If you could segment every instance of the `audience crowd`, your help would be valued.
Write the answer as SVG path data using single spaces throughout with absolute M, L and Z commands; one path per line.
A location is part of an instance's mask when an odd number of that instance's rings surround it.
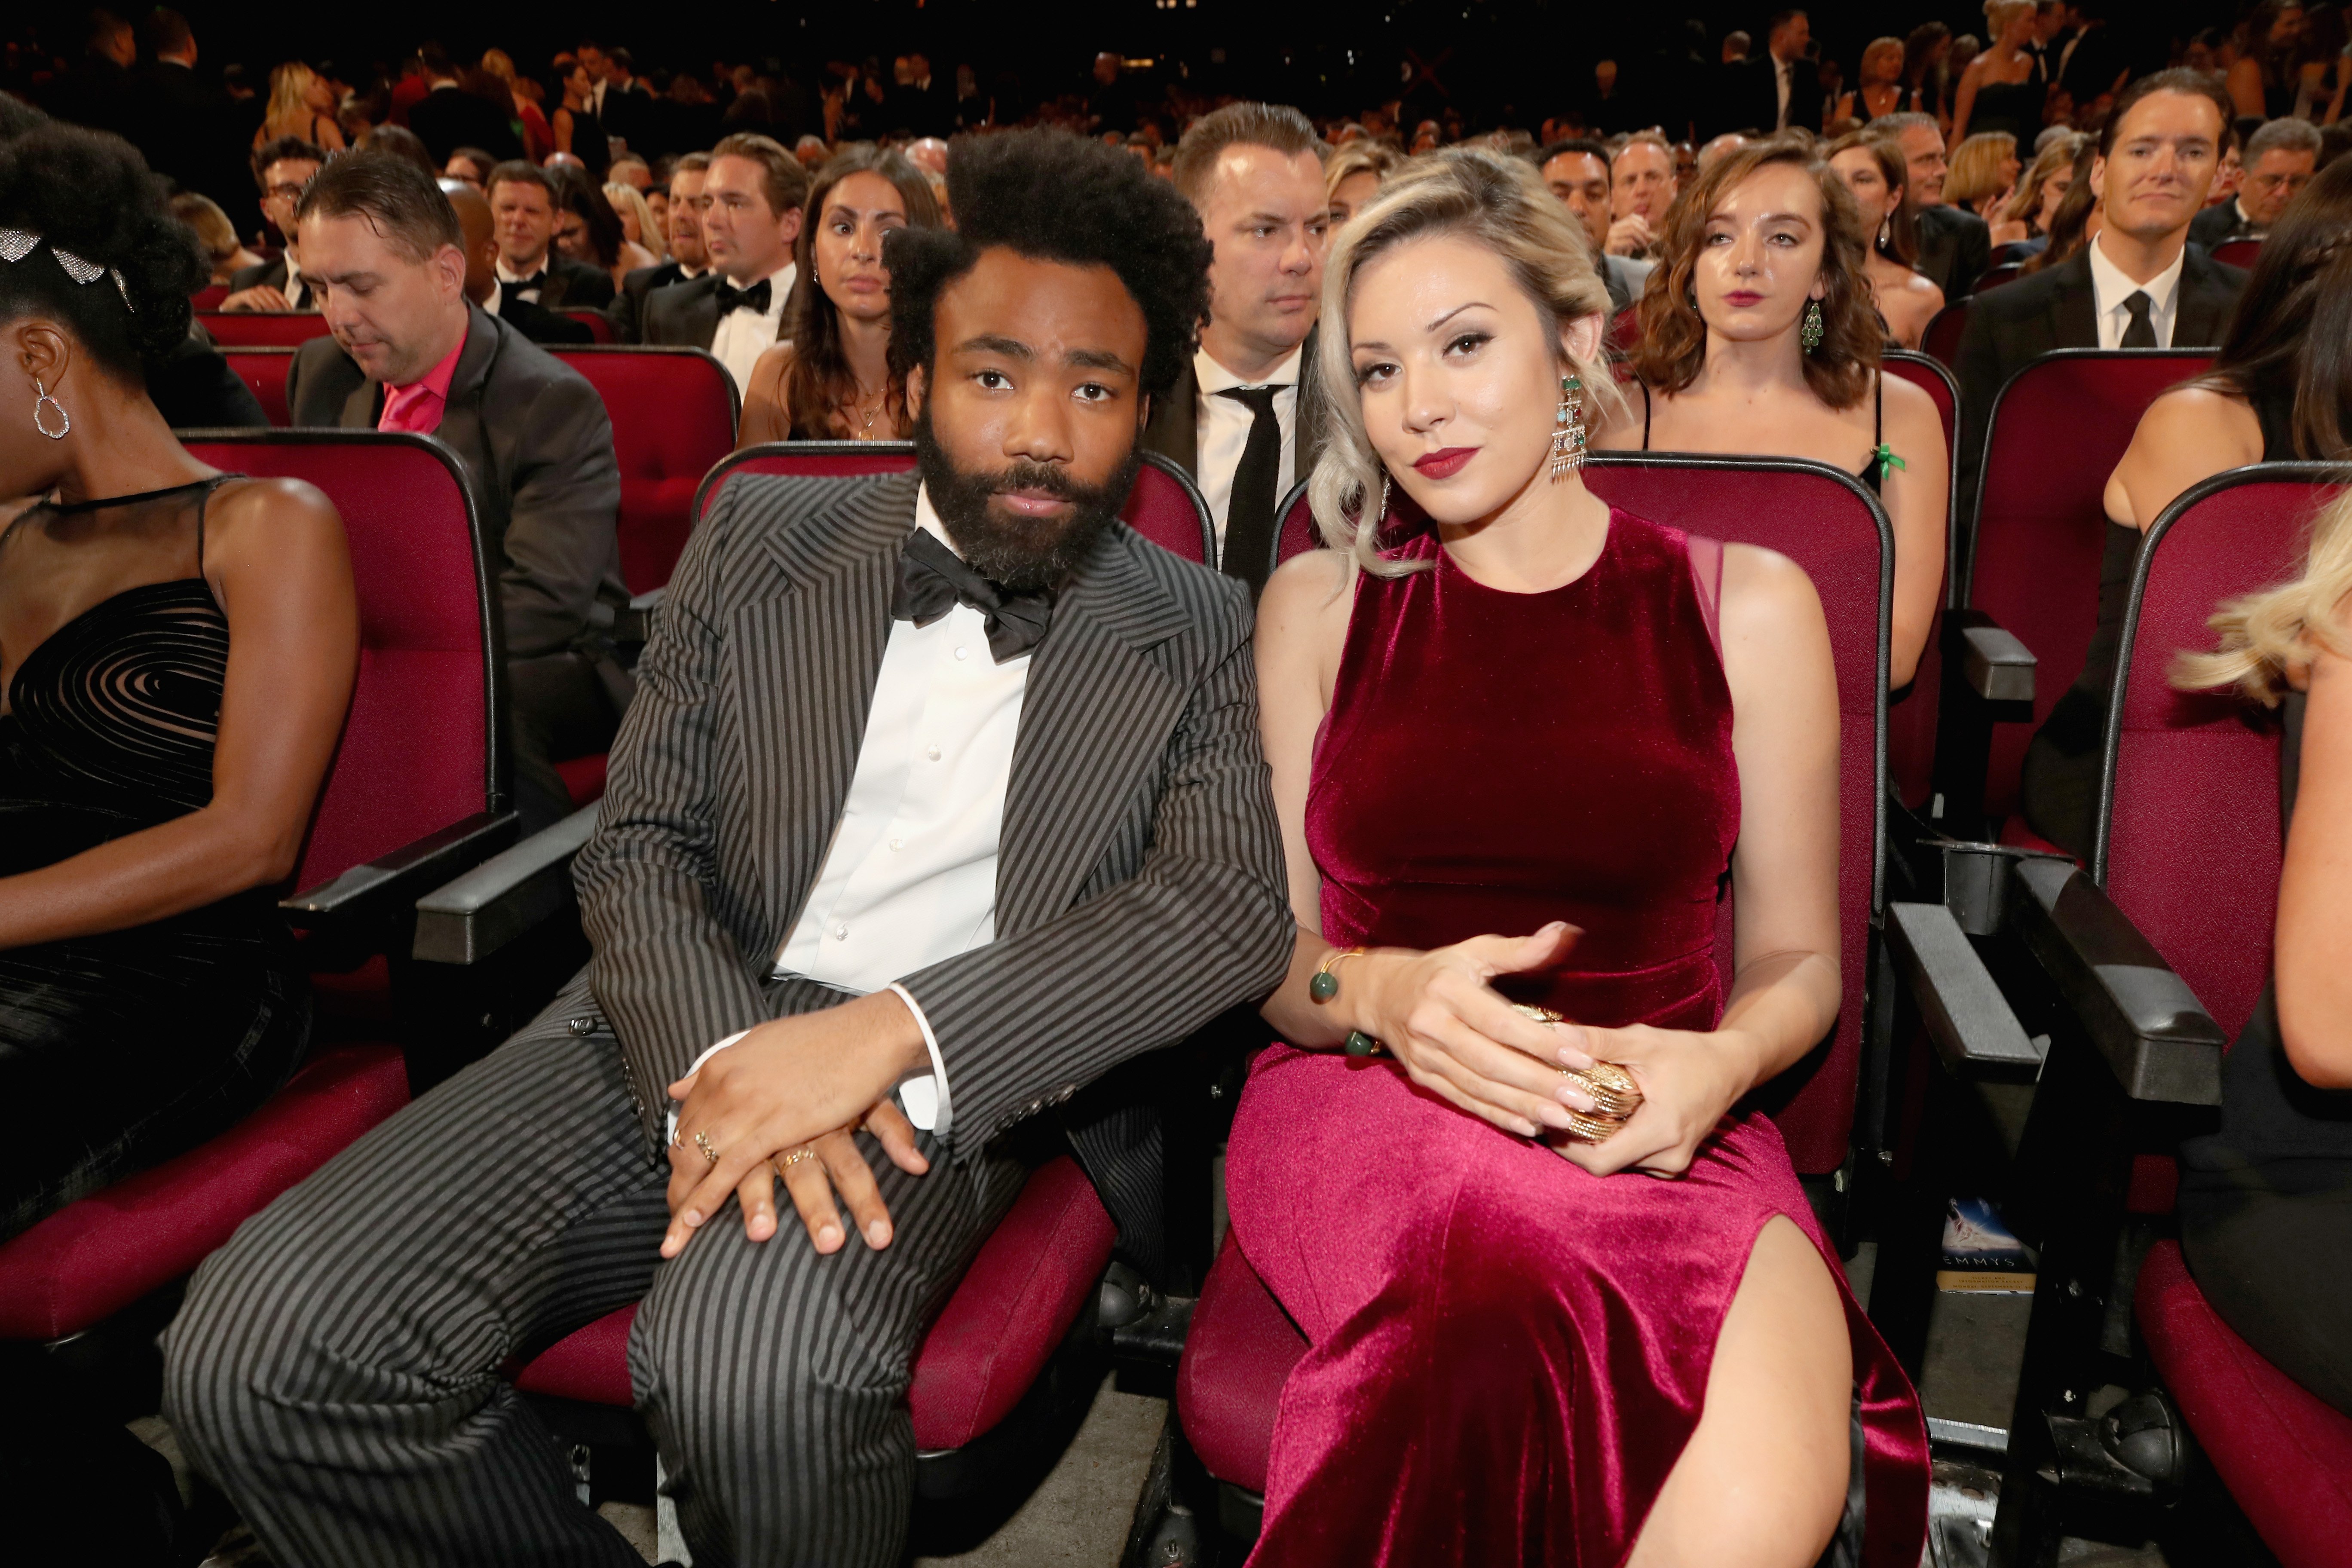
M 234 1085 L 179 1063 L 127 1125 L 9 1163 L 0 1240 L 249 1111 L 300 1058 L 299 979 L 256 893 L 284 878 L 350 691 L 348 568 L 308 487 L 201 474 L 172 430 L 268 424 L 205 320 L 308 316 L 283 393 L 293 426 L 413 431 L 456 454 L 475 492 L 502 627 L 516 803 L 526 833 L 579 803 L 564 764 L 612 753 L 609 813 L 580 865 L 588 975 L 472 1094 L 464 1135 L 499 1141 L 517 1106 L 606 1118 L 549 1166 L 584 1192 L 645 1127 L 657 1152 L 629 1233 L 667 1258 L 739 1190 L 743 1226 L 777 1227 L 780 1176 L 820 1253 L 843 1242 L 829 1179 L 877 1252 L 894 1224 L 848 1134 L 881 1142 L 890 1211 L 932 1247 L 851 1299 L 888 1325 L 854 1374 L 882 1388 L 1021 1173 L 956 1143 L 954 1213 L 900 1178 L 948 1160 L 950 1123 L 999 1130 L 1118 1077 L 1119 1050 L 1070 1047 L 1065 1084 L 1013 1084 L 993 1042 L 1004 996 L 1101 1035 L 1117 937 L 1139 949 L 1214 919 L 1213 977 L 1153 1015 L 1159 1044 L 1242 1002 L 1290 1044 L 1260 1058 L 1234 1124 L 1234 1222 L 1282 1246 L 1252 1258 L 1318 1347 L 1349 1341 L 1357 1357 L 1310 1360 L 1267 1489 L 1266 1561 L 1406 1561 L 1454 1530 L 1467 1483 L 1366 1458 L 1360 1434 L 1424 1418 L 1402 1368 L 1439 1352 L 1372 1258 L 1437 1256 L 1449 1244 L 1412 1199 L 1376 1225 L 1316 1205 L 1384 1177 L 1415 1183 L 1488 1158 L 1493 1127 L 1539 1140 L 1601 1104 L 1571 1077 L 1625 1047 L 1684 1121 L 1569 1158 L 1493 1167 L 1484 1236 L 1552 1201 L 1661 1224 L 1670 1202 L 1617 1170 L 1706 1176 L 1720 1202 L 1675 1219 L 1679 1297 L 1580 1257 L 1659 1344 L 1719 1332 L 1715 1380 L 1625 1387 L 1606 1429 L 1577 1433 L 1551 1481 L 1656 1503 L 1698 1561 L 1707 1544 L 1780 1532 L 1818 1553 L 1867 1421 L 1913 1397 L 1822 1254 L 1781 1147 L 1761 1116 L 1738 1110 L 1837 1016 L 1836 713 L 1822 614 L 1801 573 L 1612 511 L 1577 475 L 1590 448 L 1811 459 L 1853 476 L 1893 527 L 1885 698 L 1897 727 L 1927 705 L 1948 567 L 1984 490 L 1998 395 L 2024 366 L 2060 350 L 2209 350 L 2210 367 L 2155 400 L 2107 484 L 2097 634 L 2024 760 L 2015 826 L 2036 846 L 2087 858 L 2126 604 L 2147 530 L 2172 501 L 2222 470 L 2259 461 L 2352 458 L 2352 6 L 2267 0 L 2189 37 L 2116 0 L 1985 0 L 1979 31 L 1924 20 L 1838 58 L 1800 8 L 1583 67 L 1528 110 L 1455 96 L 1420 72 L 1390 97 L 1333 115 L 1209 92 L 1165 63 L 1097 55 L 1082 82 L 983 72 L 920 52 L 856 59 L 656 63 L 585 38 L 542 61 L 426 43 L 396 65 L 273 58 L 223 69 L 184 17 L 99 11 L 71 51 L 20 51 L 0 102 L 0 237 L 56 246 L 68 331 L 8 327 L 39 444 L 0 535 L 0 647 L 29 627 L 64 638 L 26 584 L 75 583 L 76 517 L 138 504 L 137 531 L 168 563 L 131 568 L 123 592 L 212 583 L 215 803 L 155 791 L 125 836 L 89 820 L 53 781 L 58 853 L 0 878 L 0 942 L 70 944 L 157 921 L 242 942 L 194 1054 L 237 1064 Z M 1662 704 L 1534 726 L 1515 742 L 1564 759 L 1658 742 L 1645 774 L 1583 766 L 1567 795 L 1600 819 L 1685 814 L 1706 851 L 1664 853 L 1627 898 L 1710 908 L 1737 886 L 1742 966 L 1728 994 L 1521 988 L 1573 1016 L 1631 1009 L 1560 1048 L 1487 988 L 1576 962 L 1658 978 L 1688 954 L 1539 920 L 1527 877 L 1586 888 L 1618 873 L 1495 850 L 1462 825 L 1395 735 L 1423 730 L 1425 755 L 1467 772 L 1487 709 L 1447 710 L 1465 671 L 1561 656 L 1587 638 L 1612 668 L 1679 670 Z M 290 1560 L 396 1560 L 383 1522 L 415 1506 L 454 1539 L 498 1534 L 433 1468 L 475 1439 L 358 1419 L 337 1460 L 379 1522 L 341 1524 L 289 1480 L 340 1441 L 299 1423 L 252 1430 L 258 1374 L 187 1327 L 262 1314 L 273 1268 L 360 1328 L 331 1353 L 280 1321 L 296 1355 L 392 1363 L 405 1333 L 318 1237 L 352 1222 L 315 1183 L 256 1223 L 194 1289 L 172 1348 L 171 1397 L 191 1452 Z M 544 350 L 595 342 L 703 351 L 732 384 L 740 447 L 781 441 L 913 441 L 921 485 L 730 490 L 649 608 L 624 585 L 614 417 L 577 368 Z M 657 1287 L 638 1330 L 690 1535 L 834 1542 L 838 1561 L 883 1561 L 897 1491 L 829 1511 L 751 1494 L 718 1426 L 691 1425 L 732 1366 Z M 2341 1302 L 2313 1318 L 2235 1211 L 2185 1197 L 2190 1257 L 2233 1282 L 2216 1303 L 2264 1353 L 2340 1408 L 2352 1370 Z M 1036 893 L 995 910 L 1000 833 L 1008 887 L 1055 854 L 1013 745 L 1025 689 L 1067 771 L 1122 802 L 1087 895 L 1109 912 L 1065 950 Z M 740 1169 L 709 1140 L 797 1019 L 875 1075 Z M 1191 477 L 1224 582 L 1148 558 L 1111 570 L 1080 525 L 1107 520 L 1147 454 Z M 887 543 L 896 595 L 822 603 L 827 649 L 759 626 L 755 524 L 813 596 L 851 546 L 793 532 L 803 513 Z M 2311 686 L 2311 723 L 2341 723 L 2329 601 L 2307 609 L 2307 641 L 2229 624 L 2250 655 L 2211 666 L 2264 702 Z M 882 1474 L 912 1452 L 828 1373 L 774 1368 L 776 1396 Z M 715 800 L 698 772 L 790 779 L 811 745 L 838 763 L 832 818 L 789 827 Z M 367 1153 L 369 1182 L 453 1193 L 460 1132 L 413 1130 Z M 949 715 L 957 781 L 932 799 L 877 751 L 886 727 Z M 2314 1030 L 2317 938 L 2281 929 L 2280 1059 L 2303 1062 Z M 1071 1137 L 1088 1169 L 1157 1174 L 1158 1132 L 1100 1103 Z M 864 805 L 973 837 L 903 871 L 849 825 Z M 1051 613 L 1159 683 L 1024 662 Z M 129 889 L 47 922 L 18 915 L 9 884 L 64 876 Z M 730 702 L 788 667 L 806 689 L 760 752 Z M 1527 1472 L 1464 1460 L 1477 1512 L 1525 1523 Z M 82 1070 L 19 1049 L 0 1081 L 53 1106 Z M 249 647 L 334 657 L 274 705 Z M 541 1486 L 532 1449 L 485 1427 L 476 1459 L 514 1487 Z M 1484 827 L 1553 808 L 1499 782 L 1462 780 Z M 1302 486 L 1327 544 L 1279 567 L 1284 500 Z M 2342 1255 L 2340 1221 L 2273 1215 L 2266 1236 Z M 1580 1562 L 1620 1559 L 1643 1530 L 1639 1509 L 1581 1538 Z M 623 1042 L 610 1082 L 555 1063 L 580 1036 Z M 708 1261 L 704 1285 L 815 1288 L 767 1266 Z M 711 952 L 764 942 L 760 983 L 708 980 Z M 1602 633 L 1561 594 L 1613 595 L 1643 629 Z M 802 879 L 806 906 L 750 915 L 775 867 Z M 1471 920 L 1432 864 L 1497 879 Z M 1376 1548 L 1334 1525 L 1407 1497 Z M 1654 1039 L 1738 1041 L 1704 1073 Z M 856 957 L 851 926 L 940 929 Z M 143 975 L 131 988 L 159 1020 L 187 988 Z M 416 1267 L 465 1272 L 468 1247 L 417 1244 Z M 180 868 L 132 890 L 131 843 Z M 120 960 L 93 949 L 58 960 L 84 978 Z M 1129 720 L 1171 731 L 1131 746 L 1105 739 Z M 1725 1500 L 1766 1469 L 1769 1508 Z M 1870 1428 L 1872 1452 L 1907 1454 L 1906 1433 Z

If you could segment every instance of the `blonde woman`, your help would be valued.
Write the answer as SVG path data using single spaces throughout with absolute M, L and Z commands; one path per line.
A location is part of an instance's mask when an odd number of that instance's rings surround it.
M 2037 75 L 2033 58 L 2025 48 L 2037 36 L 2037 7 L 2033 0 L 1987 0 L 1983 8 L 1992 43 L 1971 59 L 1959 79 L 1948 142 L 1956 146 L 1976 132 L 2005 132 L 2015 144 L 2030 145 L 2042 129 L 2049 85 Z
M 616 268 L 617 276 L 625 277 L 627 271 L 658 265 L 667 255 L 663 226 L 656 217 L 643 190 L 616 181 L 604 184 L 601 189 L 620 221 L 624 242 Z
M 1376 195 L 1385 181 L 1405 160 L 1388 144 L 1360 139 L 1336 153 L 1327 163 L 1325 172 L 1331 232 L 1335 232 Z
M 1915 1395 L 1840 1280 L 1773 1124 L 1740 1101 L 1800 1059 L 1837 1016 L 1838 700 L 1822 608 L 1805 574 L 1771 552 L 1712 542 L 1612 508 L 1583 485 L 1576 431 L 1619 399 L 1601 351 L 1608 299 L 1574 219 L 1520 158 L 1456 147 L 1411 163 L 1335 239 L 1322 294 L 1321 383 L 1336 388 L 1308 494 L 1326 542 L 1274 573 L 1260 605 L 1256 647 L 1262 728 L 1298 930 L 1289 976 L 1263 1008 L 1285 1041 L 1257 1057 L 1232 1131 L 1227 1184 L 1237 1246 L 1310 1340 L 1276 1415 L 1257 1561 L 1299 1565 L 1706 1563 L 1811 1568 L 1844 1516 L 1852 1453 L 1864 1452 L 1873 1564 L 1917 1563 L 1925 1537 L 1926 1447 Z M 1643 1104 L 1599 1142 L 1577 1141 L 1599 1102 L 1566 1073 L 1605 1063 L 1641 1087 Z M 1712 956 L 1718 883 L 1727 870 L 1735 889 L 1738 971 L 1726 997 Z M 1380 532 L 1390 498 L 1424 526 L 1400 542 Z
M 2220 651 L 2179 659 L 2174 683 L 2188 689 L 2233 687 L 2264 707 L 2285 706 L 2283 805 L 2290 814 L 2274 928 L 2271 986 L 2223 1061 L 2219 1131 L 2181 1146 L 2179 1206 L 2183 1253 L 2204 1295 L 2224 1320 L 2265 1358 L 2334 1407 L 2352 1415 L 2352 926 L 2341 915 L 2352 900 L 2352 494 L 2330 505 L 2315 524 L 2304 574 L 2294 582 L 2224 605 L 2210 623 L 2220 634 Z
M 2073 184 L 2074 163 L 2091 139 L 2083 133 L 2072 132 L 2054 139 L 2039 153 L 2006 200 L 1999 205 L 1991 221 L 1990 243 L 1996 247 L 2007 244 L 2026 244 L 2048 235 L 2058 206 Z
M 279 65 L 271 71 L 268 101 L 262 124 L 256 130 L 251 145 L 257 149 L 276 139 L 290 137 L 311 142 L 329 153 L 344 150 L 346 144 L 337 121 L 338 101 L 331 84 L 298 60 Z
M 1866 47 L 1859 63 L 1857 90 L 1842 95 L 1832 119 L 1834 123 L 1852 120 L 1862 125 L 1906 109 L 1903 79 L 1906 65 L 1906 47 L 1903 39 L 1883 36 Z
M 211 268 L 211 284 L 226 287 L 238 269 L 263 264 L 260 257 L 244 247 L 231 221 L 217 205 L 199 193 L 181 193 L 169 199 L 172 215 L 195 233 Z
M 1943 196 L 1947 203 L 1990 221 L 1997 205 L 2013 191 L 2021 165 L 2017 154 L 2017 139 L 2005 132 L 1984 132 L 1969 137 L 1952 151 Z

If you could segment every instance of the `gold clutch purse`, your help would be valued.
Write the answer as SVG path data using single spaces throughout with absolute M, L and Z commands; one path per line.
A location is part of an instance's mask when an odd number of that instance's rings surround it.
M 1583 1142 L 1601 1143 L 1617 1132 L 1640 1108 L 1643 1098 L 1640 1086 L 1622 1066 L 1599 1060 L 1587 1069 L 1560 1069 L 1563 1076 L 1591 1095 L 1598 1110 L 1591 1114 L 1570 1108 L 1570 1135 Z M 1513 1004 L 1521 1015 L 1543 1023 L 1555 1024 L 1565 1022 L 1562 1015 L 1550 1009 L 1526 1004 Z

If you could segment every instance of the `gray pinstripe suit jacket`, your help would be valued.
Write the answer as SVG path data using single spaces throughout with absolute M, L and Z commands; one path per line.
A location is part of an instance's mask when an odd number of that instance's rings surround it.
M 968 1159 L 1016 1122 L 1054 1105 L 1138 1264 L 1155 1270 L 1160 1255 L 1159 1115 L 1120 1065 L 1177 1041 L 1231 1005 L 1269 994 L 1285 972 L 1293 943 L 1281 846 L 1259 739 L 1249 595 L 1242 584 L 1160 550 L 1118 525 L 1060 593 L 1051 631 L 1033 658 L 1003 823 L 994 942 L 904 979 L 934 1026 L 952 1089 L 951 1158 Z M 831 1005 L 838 993 L 767 975 L 822 866 L 850 785 L 886 642 L 900 547 L 912 528 L 916 478 L 736 478 L 693 534 L 637 671 L 638 691 L 614 745 L 600 828 L 575 863 L 596 1000 L 616 1029 L 648 1145 L 657 1151 L 667 1086 L 713 1041 L 771 1017 Z

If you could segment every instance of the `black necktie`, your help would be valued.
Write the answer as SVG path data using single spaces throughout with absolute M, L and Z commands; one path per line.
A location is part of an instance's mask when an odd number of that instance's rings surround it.
M 1253 416 L 1249 437 L 1234 471 L 1221 554 L 1221 570 L 1250 584 L 1254 593 L 1263 586 L 1270 566 L 1276 524 L 1275 515 L 1282 437 L 1274 402 L 1280 386 L 1223 388 L 1215 395 L 1248 406 Z
M 2136 290 L 2122 302 L 2130 319 L 2122 335 L 2119 346 L 2127 349 L 2153 349 L 2158 346 L 2151 318 L 2153 299 L 2145 290 Z
M 927 530 L 919 528 L 909 536 L 900 558 L 898 580 L 892 600 L 891 616 L 927 626 L 950 613 L 959 602 L 982 613 L 992 660 L 999 665 L 1030 651 L 1048 632 L 1054 596 L 1044 590 L 1010 591 L 982 576 Z
M 746 289 L 738 289 L 722 279 L 717 282 L 715 295 L 719 316 L 721 320 L 737 309 L 747 309 L 763 317 L 767 312 L 772 299 L 771 280 L 764 279 Z

